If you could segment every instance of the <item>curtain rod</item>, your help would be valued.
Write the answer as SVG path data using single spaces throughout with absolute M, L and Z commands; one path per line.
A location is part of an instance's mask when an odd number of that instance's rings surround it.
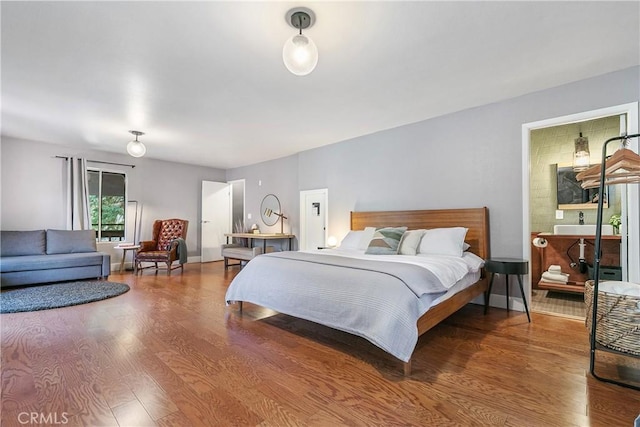
M 103 161 L 95 160 L 91 160 L 87 159 L 87 163 L 88 162 L 113 165 L 135 168 L 135 165 L 119 163 Z M 59 155 L 55 156 L 55 158 L 59 158 L 67 160 L 71 157 L 67 156 L 60 156 Z

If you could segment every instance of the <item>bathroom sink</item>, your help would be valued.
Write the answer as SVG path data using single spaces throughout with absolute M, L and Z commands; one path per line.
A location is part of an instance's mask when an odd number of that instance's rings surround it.
M 554 234 L 559 235 L 587 235 L 591 236 L 596 234 L 596 225 L 580 225 L 562 224 L 560 225 L 554 225 Z M 602 235 L 613 235 L 613 226 L 609 224 L 602 224 Z

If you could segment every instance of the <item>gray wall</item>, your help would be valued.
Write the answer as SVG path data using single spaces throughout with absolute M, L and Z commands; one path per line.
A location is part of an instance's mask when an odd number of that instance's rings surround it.
M 256 212 L 255 207 L 268 191 L 279 196 L 284 209 L 290 214 L 289 222 L 293 232 L 298 232 L 299 216 L 299 191 L 326 188 L 329 192 L 329 234 L 341 238 L 349 228 L 349 211 L 354 210 L 387 210 L 472 207 L 488 206 L 490 212 L 492 256 L 523 257 L 522 237 L 524 228 L 522 210 L 522 124 L 637 101 L 640 93 L 639 66 L 605 75 L 487 105 L 311 150 L 287 158 L 227 171 L 227 179 L 247 178 L 246 196 L 247 212 Z M 257 179 L 263 179 L 263 187 L 257 187 Z
M 55 155 L 84 157 L 88 159 L 135 165 L 135 168 L 94 163 L 88 165 L 127 173 L 129 198 L 142 204 L 141 240 L 150 239 L 153 220 L 177 217 L 190 220 L 187 241 L 189 257 L 200 256 L 201 180 L 225 182 L 225 174 L 223 170 L 143 158 L 136 159 L 129 156 L 97 151 L 79 151 L 73 148 L 45 143 L 3 137 L 1 143 L 1 214 L 0 221 L 2 230 L 22 230 L 52 228 L 66 229 L 65 193 L 65 160 L 56 158 Z M 114 243 L 101 243 L 99 249 L 111 253 L 113 262 L 119 261 L 122 252 L 113 250 Z
M 91 159 L 136 164 L 136 168 L 121 168 L 129 177 L 129 197 L 143 204 L 142 239 L 149 238 L 152 219 L 178 216 L 190 220 L 188 242 L 190 255 L 198 255 L 200 248 L 200 180 L 215 181 L 245 179 L 245 212 L 253 217 L 246 220 L 248 224 L 258 223 L 263 231 L 280 231 L 278 226 L 269 228 L 260 222 L 259 208 L 262 198 L 269 193 L 277 194 L 286 215 L 285 230 L 299 235 L 299 191 L 323 188 L 329 189 L 329 234 L 342 237 L 349 227 L 349 211 L 356 210 L 424 209 L 486 206 L 490 208 L 492 256 L 522 256 L 522 149 L 521 126 L 525 123 L 626 103 L 638 101 L 640 91 L 639 66 L 493 104 L 487 105 L 311 150 L 287 157 L 227 171 L 94 151 L 82 153 L 70 148 L 43 143 L 2 138 L 1 229 L 63 228 L 65 224 L 63 193 L 63 160 L 52 158 L 56 155 L 77 155 Z
M 245 222 L 248 228 L 253 224 L 257 224 L 261 232 L 280 232 L 280 222 L 273 226 L 267 226 L 261 221 L 260 210 L 262 199 L 268 194 L 275 194 L 280 201 L 282 212 L 289 218 L 284 221 L 284 232 L 299 235 L 299 186 L 298 155 L 287 157 L 227 171 L 227 181 L 239 179 L 245 179 Z M 269 241 L 269 245 L 281 247 L 281 242 L 275 241 Z M 294 242 L 294 250 L 298 243 Z

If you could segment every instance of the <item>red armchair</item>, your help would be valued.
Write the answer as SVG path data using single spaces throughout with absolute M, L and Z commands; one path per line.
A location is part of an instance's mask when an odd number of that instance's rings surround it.
M 147 268 L 155 268 L 157 273 L 159 269 L 158 263 L 166 263 L 167 275 L 170 275 L 172 270 L 180 268 L 183 273 L 183 264 L 186 263 L 187 255 L 187 250 L 185 242 L 188 226 L 188 221 L 180 219 L 167 219 L 165 220 L 156 220 L 153 225 L 153 240 L 140 242 L 140 247 L 135 255 L 135 267 L 136 273 Z M 142 267 L 142 262 L 153 262 L 155 266 Z M 178 265 L 172 267 L 173 261 L 179 261 Z

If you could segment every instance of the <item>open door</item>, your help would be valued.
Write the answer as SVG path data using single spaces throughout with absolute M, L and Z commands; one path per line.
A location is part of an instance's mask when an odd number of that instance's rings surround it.
M 202 197 L 201 216 L 202 220 L 201 229 L 201 262 L 219 261 L 223 259 L 221 255 L 221 245 L 226 242 L 226 238 L 223 234 L 231 232 L 231 216 L 230 187 L 227 183 L 207 181 L 202 181 Z

